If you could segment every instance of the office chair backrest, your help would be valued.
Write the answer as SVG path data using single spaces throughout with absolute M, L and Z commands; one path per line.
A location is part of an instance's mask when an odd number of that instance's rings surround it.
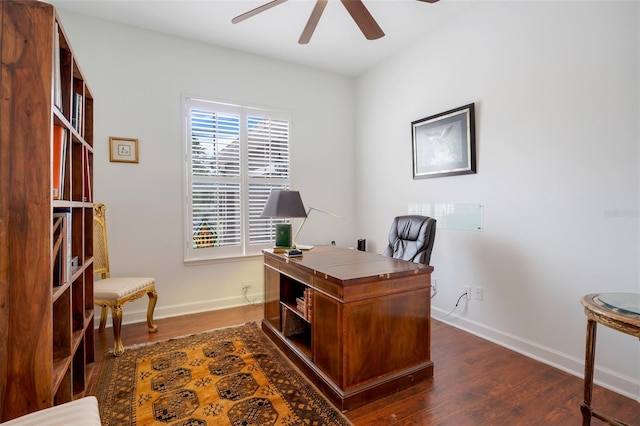
M 415 215 L 397 216 L 393 222 L 389 234 L 389 244 L 382 255 L 418 263 L 429 264 L 434 242 L 436 230 L 436 220 L 430 217 Z

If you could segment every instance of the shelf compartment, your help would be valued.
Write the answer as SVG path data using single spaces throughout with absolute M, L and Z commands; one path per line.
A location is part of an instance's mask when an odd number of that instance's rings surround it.
M 53 344 L 53 356 L 54 360 L 69 356 L 71 352 L 71 294 L 70 287 L 67 287 L 65 291 L 53 302 L 53 320 L 52 324 Z
M 61 373 L 59 377 L 53 376 L 59 380 L 54 380 L 53 393 L 53 404 L 58 405 L 63 403 L 70 402 L 73 398 L 72 385 L 72 374 L 70 366 L 71 357 L 67 357 L 64 363 L 64 367 L 59 369 L 57 371 Z M 56 371 L 56 361 L 54 363 L 54 374 Z
M 85 316 L 85 339 L 84 343 L 85 347 L 85 358 L 87 365 L 95 361 L 94 331 L 94 313 L 93 309 L 86 311 Z
M 280 274 L 280 300 L 290 306 L 295 307 L 297 303 L 296 299 L 301 298 L 305 298 L 305 292 L 308 287 L 302 283 L 284 274 Z
M 75 207 L 72 210 L 72 257 L 77 258 L 76 267 L 74 273 L 77 272 L 81 264 L 83 247 L 84 224 L 83 215 L 83 209 Z
M 85 322 L 85 306 L 84 283 L 84 275 L 82 274 L 73 282 L 72 289 L 72 303 L 71 307 L 72 327 L 73 332 L 79 331 L 83 333 Z
M 84 202 L 83 195 L 83 177 L 82 172 L 83 168 L 83 150 L 84 144 L 76 138 L 76 135 L 74 134 L 72 146 L 72 166 L 75 173 L 73 177 L 71 191 L 72 201 L 79 202 Z
M 72 107 L 71 114 L 71 121 L 72 127 L 82 138 L 84 133 L 84 117 L 85 113 L 84 106 L 84 82 L 80 77 L 80 73 L 76 63 L 74 62 L 74 67 L 73 90 L 71 94 L 72 99 L 71 100 Z
M 79 333 L 80 339 L 76 350 L 73 357 L 72 368 L 72 377 L 73 393 L 76 394 L 82 392 L 86 387 L 87 378 L 86 373 L 86 369 L 85 367 L 87 362 L 86 357 L 84 333 Z
M 85 263 L 84 274 L 84 282 L 85 290 L 84 288 L 85 298 L 85 304 L 84 309 L 93 313 L 94 305 L 93 301 L 94 295 L 93 258 L 89 258 L 87 263 Z
M 309 358 L 311 358 L 311 326 L 296 310 L 296 308 L 282 302 L 282 329 L 281 331 L 284 337 L 291 341 L 297 348 Z
M 53 287 L 52 300 L 54 303 L 61 297 L 62 297 L 69 288 L 71 284 L 72 283 L 68 282 L 61 286 L 57 286 Z
M 70 122 L 71 104 L 71 92 L 72 70 L 71 72 L 73 58 L 72 60 L 71 50 L 68 44 L 62 27 L 58 24 L 58 32 L 57 36 L 59 41 L 60 77 L 61 99 L 61 114 Z
M 84 132 L 83 136 L 88 146 L 93 147 L 94 143 L 93 138 L 93 114 L 94 102 L 93 97 L 85 82 L 85 111 Z
M 84 245 L 82 253 L 81 251 L 82 256 L 80 256 L 80 263 L 85 264 L 93 264 L 93 206 L 91 206 L 83 210 L 84 224 Z M 90 297 L 93 297 L 92 293 Z

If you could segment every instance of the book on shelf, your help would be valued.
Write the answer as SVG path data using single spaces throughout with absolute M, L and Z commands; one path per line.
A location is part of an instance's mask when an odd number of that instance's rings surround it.
M 53 179 L 52 183 L 53 191 L 53 199 L 63 199 L 64 195 L 65 166 L 66 164 L 67 140 L 67 131 L 63 126 L 54 125 L 53 138 Z
M 63 113 L 62 96 L 62 92 L 60 52 L 60 38 L 58 22 L 54 22 L 54 106 Z
M 89 150 L 87 147 L 83 147 L 83 153 L 84 151 L 83 160 L 83 168 L 84 181 L 83 183 L 84 189 L 83 202 L 92 202 L 91 178 L 89 158 Z
M 296 307 L 299 313 L 306 319 L 306 310 L 304 306 L 298 306 Z
M 83 116 L 83 98 L 82 94 L 75 92 L 73 97 L 73 101 L 72 120 L 71 120 L 73 128 L 79 133 L 81 133 L 82 124 Z
M 309 322 L 311 322 L 311 318 L 312 290 L 308 287 L 303 290 L 303 295 L 296 297 L 295 301 L 296 303 L 296 309 L 300 314 L 303 318 Z
M 70 209 L 55 209 L 53 214 L 54 222 L 59 219 L 62 221 L 60 236 L 61 237 L 62 253 L 61 257 L 62 265 L 62 275 L 64 282 L 71 280 L 72 270 L 72 214 Z M 54 233 L 55 235 L 55 228 Z
M 312 301 L 313 291 L 312 289 L 307 287 L 304 291 L 305 307 L 306 308 L 305 313 L 305 317 L 310 324 L 312 320 L 311 310 L 312 308 Z

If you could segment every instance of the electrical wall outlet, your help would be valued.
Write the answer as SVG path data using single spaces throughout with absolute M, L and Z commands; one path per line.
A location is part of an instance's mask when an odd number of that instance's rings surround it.
M 466 298 L 467 300 L 471 300 L 471 287 L 469 286 L 465 286 L 464 285 L 463 290 L 466 294 Z
M 483 299 L 483 288 L 481 287 L 475 287 L 474 290 L 474 294 L 475 300 L 482 301 Z

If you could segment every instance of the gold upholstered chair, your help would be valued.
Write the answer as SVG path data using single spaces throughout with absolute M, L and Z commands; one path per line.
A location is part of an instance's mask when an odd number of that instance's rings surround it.
M 108 314 L 107 309 L 111 310 L 114 338 L 113 354 L 118 357 L 124 353 L 124 348 L 121 337 L 122 311 L 123 304 L 129 301 L 137 299 L 147 294 L 149 298 L 147 312 L 147 323 L 149 332 L 157 332 L 157 326 L 154 322 L 153 315 L 157 299 L 157 293 L 155 287 L 155 278 L 145 277 L 110 277 L 105 214 L 106 208 L 105 204 L 94 204 L 94 227 L 93 234 L 94 256 L 94 274 L 100 274 L 102 279 L 94 281 L 94 304 L 102 307 L 99 332 L 104 331 Z

